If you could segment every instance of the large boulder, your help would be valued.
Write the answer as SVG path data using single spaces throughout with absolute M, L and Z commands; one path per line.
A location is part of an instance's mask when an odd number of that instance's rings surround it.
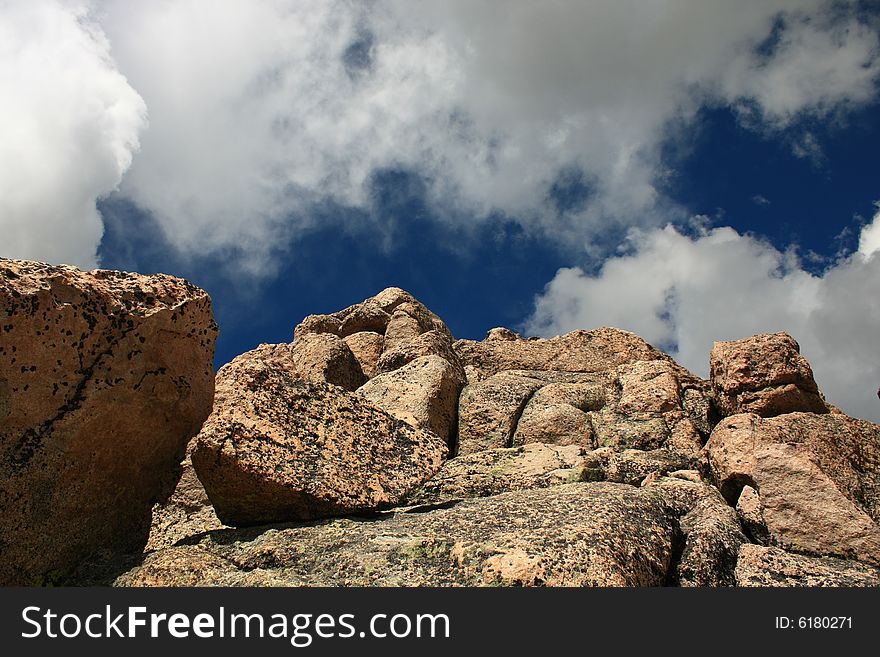
M 148 276 L 112 271 L 81 272 L 73 267 L 0 259 L 0 516 L 0 584 L 35 584 L 53 580 L 87 558 L 143 548 L 148 536 L 151 505 L 167 496 L 175 485 L 184 448 L 210 412 L 214 385 L 212 360 L 217 331 L 208 294 L 185 281 L 165 275 Z
M 828 413 L 829 409 L 819 393 L 810 365 L 800 353 L 800 345 L 787 333 L 757 335 L 741 340 L 726 342 L 715 342 L 710 354 L 710 378 L 718 408 L 725 417 L 740 413 L 754 413 L 763 417 L 767 417 L 794 412 Z
M 237 357 L 218 372 L 214 409 L 197 438 L 191 459 L 220 520 L 226 524 L 241 525 L 308 519 L 376 510 L 394 504 L 438 470 L 447 454 L 446 442 L 430 432 L 418 430 L 365 400 L 334 385 L 303 380 L 283 359 L 267 358 L 267 349 L 258 349 Z
M 438 356 L 433 355 L 419 358 L 398 369 L 376 376 L 359 388 L 357 394 L 370 401 L 379 408 L 419 429 L 430 431 L 440 437 L 449 445 L 454 445 L 457 422 L 458 396 L 464 384 L 461 374 L 449 362 Z
M 527 376 L 521 376 L 505 373 L 501 373 L 482 380 L 470 383 L 463 389 L 459 402 L 459 427 L 458 454 L 464 455 L 487 449 L 509 447 L 513 445 L 513 437 L 524 408 L 533 394 L 545 384 L 541 381 Z
M 371 378 L 375 375 L 378 361 L 382 354 L 384 346 L 384 337 L 378 333 L 370 331 L 362 331 L 347 336 L 343 339 L 359 363 L 363 373 L 367 379 Z
M 715 483 L 731 504 L 737 503 L 744 491 L 752 499 L 757 493 L 759 500 L 742 500 L 741 514 L 752 508 L 751 516 L 758 525 L 762 524 L 771 544 L 792 551 L 857 559 L 880 566 L 880 426 L 840 414 L 794 413 L 763 419 L 751 413 L 728 417 L 716 426 L 705 449 Z
M 361 365 L 346 341 L 333 334 L 323 333 L 321 334 L 306 334 L 289 346 L 291 359 L 298 375 L 304 379 L 316 382 L 325 382 L 337 385 L 350 391 L 354 391 L 366 381 Z
M 143 563 L 116 580 L 117 585 L 152 586 L 204 585 L 457 586 L 658 586 L 670 583 L 702 585 L 732 583 L 732 569 L 740 539 L 732 510 L 708 487 L 687 482 L 661 483 L 643 488 L 607 483 L 576 483 L 535 490 L 520 490 L 469 500 L 425 513 L 389 513 L 367 522 L 348 519 L 267 530 L 229 530 L 211 533 L 195 544 L 168 548 L 147 556 Z M 706 565 L 704 569 L 694 566 L 694 559 Z

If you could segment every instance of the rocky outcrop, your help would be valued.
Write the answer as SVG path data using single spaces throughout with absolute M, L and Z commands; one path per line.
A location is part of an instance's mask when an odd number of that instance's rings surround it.
M 6 312 L 0 354 L 0 406 L 3 483 L 0 583 L 44 582 L 75 566 L 72 582 L 127 585 L 512 586 L 877 586 L 880 560 L 880 426 L 848 417 L 825 402 L 795 341 L 783 333 L 714 345 L 711 382 L 700 379 L 631 333 L 607 327 L 548 339 L 526 339 L 505 328 L 491 329 L 484 341 L 454 340 L 442 320 L 406 292 L 394 287 L 337 313 L 309 316 L 296 328 L 292 344 L 264 344 L 226 364 L 217 374 L 213 409 L 199 432 L 211 401 L 210 351 L 215 335 L 207 295 L 177 279 L 0 263 L 0 290 Z
M 393 371 L 377 375 L 357 390 L 357 394 L 370 401 L 378 407 L 418 429 L 430 431 L 444 440 L 450 446 L 454 445 L 456 437 L 458 401 L 459 394 L 464 384 L 460 371 L 453 367 L 449 362 L 438 356 L 434 355 L 419 358 Z
M 113 271 L 82 272 L 72 267 L 0 259 L 0 517 L 0 584 L 31 584 L 51 581 L 87 558 L 141 549 L 146 543 L 152 505 L 167 496 L 175 485 L 185 446 L 210 412 L 213 392 L 213 351 L 217 331 L 208 294 L 185 281 L 164 275 L 146 276 Z
M 471 383 L 504 371 L 521 370 L 579 372 L 604 372 L 626 363 L 651 360 L 671 360 L 667 356 L 631 332 L 611 328 L 602 328 L 589 331 L 580 330 L 550 339 L 540 338 L 525 339 L 506 329 L 492 329 L 484 341 L 458 340 L 454 346 Z
M 748 544 L 744 544 L 740 550 L 735 572 L 737 586 L 750 587 L 880 587 L 880 569 L 856 562 L 827 557 L 811 557 L 790 553 L 777 548 Z
M 174 547 L 148 556 L 142 565 L 120 577 L 116 584 L 140 586 L 222 585 L 427 586 L 457 585 L 560 586 L 657 586 L 673 581 L 700 583 L 724 579 L 719 570 L 710 577 L 693 569 L 682 572 L 678 545 L 690 545 L 692 554 L 704 553 L 704 546 L 718 554 L 724 553 L 710 538 L 710 520 L 681 523 L 682 505 L 690 503 L 696 517 L 706 513 L 696 508 L 705 495 L 697 489 L 677 492 L 660 485 L 642 489 L 621 484 L 577 483 L 536 490 L 521 490 L 467 501 L 426 513 L 391 513 L 367 523 L 341 519 L 313 525 L 285 527 L 266 532 L 219 532 L 203 538 L 198 544 Z
M 603 447 L 650 450 L 666 447 L 687 455 L 698 453 L 708 435 L 713 417 L 708 385 L 682 368 L 664 359 L 619 364 L 604 371 L 580 372 L 545 370 L 506 370 L 469 384 L 460 396 L 459 454 L 466 454 L 486 448 L 515 446 L 538 442 L 561 445 L 576 444 L 589 448 Z M 505 341 L 512 349 L 517 345 L 528 345 L 530 341 L 518 340 Z
M 294 346 L 309 334 L 334 335 L 343 339 L 355 354 L 367 378 L 397 369 L 421 356 L 439 355 L 460 371 L 460 378 L 465 376 L 452 346 L 452 335 L 443 321 L 410 294 L 398 288 L 388 288 L 373 297 L 332 314 L 307 316 L 294 330 Z
M 753 414 L 736 415 L 723 420 L 714 430 L 705 450 L 715 483 L 731 504 L 737 503 L 747 486 L 753 489 L 747 496 L 759 495 L 759 503 L 752 501 L 751 508 L 760 508 L 760 519 L 772 545 L 799 552 L 856 559 L 880 566 L 880 426 L 838 414 L 793 413 L 765 419 Z
M 394 504 L 438 470 L 447 454 L 446 442 L 429 432 L 418 430 L 357 396 L 331 384 L 306 381 L 270 348 L 261 348 L 238 357 L 218 371 L 214 409 L 198 436 L 191 460 L 221 521 L 232 526 L 318 518 L 349 513 L 374 511 Z
M 521 376 L 511 373 L 501 373 L 467 385 L 462 392 L 459 403 L 459 429 L 458 454 L 463 455 L 487 449 L 509 447 L 513 445 L 513 437 L 521 415 L 529 399 L 545 383 L 527 375 Z
M 763 417 L 769 417 L 786 413 L 797 412 L 828 413 L 829 409 L 820 395 L 809 364 L 800 353 L 800 347 L 792 337 L 785 333 L 777 333 L 754 336 L 743 340 L 715 343 L 710 353 L 710 378 L 718 407 L 725 417 L 740 413 L 754 413 Z

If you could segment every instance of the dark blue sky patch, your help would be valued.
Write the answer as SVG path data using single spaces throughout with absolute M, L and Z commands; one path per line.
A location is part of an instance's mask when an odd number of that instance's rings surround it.
M 382 221 L 370 221 L 366 212 L 328 204 L 315 210 L 319 227 L 291 241 L 276 275 L 261 281 L 242 277 L 229 263 L 239 254 L 218 254 L 207 257 L 180 256 L 153 218 L 130 202 L 114 197 L 99 204 L 106 230 L 99 252 L 103 267 L 153 273 L 159 271 L 187 278 L 210 292 L 221 331 L 215 361 L 218 366 L 262 342 L 290 342 L 294 326 L 309 314 L 332 312 L 358 302 L 391 285 L 407 289 L 446 321 L 456 337 L 482 339 L 489 328 L 501 325 L 517 328 L 532 311 L 535 297 L 567 260 L 554 246 L 526 233 L 515 221 L 500 216 L 469 230 L 451 228 L 429 212 L 424 200 L 425 183 L 412 173 L 396 170 L 379 172 L 373 178 L 370 213 Z
M 827 258 L 836 256 L 841 247 L 854 248 L 860 226 L 871 219 L 875 211 L 874 203 L 880 196 L 875 161 L 880 135 L 880 105 L 876 104 L 851 114 L 845 127 L 816 121 L 802 122 L 776 138 L 744 128 L 734 112 L 725 108 L 703 110 L 687 131 L 676 130 L 676 141 L 667 145 L 663 153 L 676 174 L 662 183 L 662 191 L 695 213 L 713 217 L 719 225 L 729 225 L 741 232 L 751 232 L 767 238 L 780 250 L 794 243 L 803 252 L 813 251 Z M 821 149 L 820 159 L 795 156 L 793 147 L 807 133 Z M 825 268 L 823 263 L 806 261 L 805 266 L 817 273 Z

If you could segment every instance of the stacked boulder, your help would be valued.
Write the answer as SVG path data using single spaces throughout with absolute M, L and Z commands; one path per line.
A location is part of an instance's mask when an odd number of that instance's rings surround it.
M 0 535 L 2 583 L 41 583 L 77 567 L 72 582 L 148 586 L 217 585 L 434 586 L 438 585 L 661 586 L 880 585 L 880 426 L 846 416 L 825 401 L 796 342 L 785 333 L 717 343 L 710 354 L 710 380 L 698 378 L 633 333 L 607 327 L 550 338 L 523 338 L 506 328 L 492 329 L 483 341 L 456 340 L 441 319 L 408 293 L 394 287 L 336 313 L 305 317 L 288 344 L 263 344 L 221 367 L 213 381 L 210 360 L 216 331 L 207 294 L 177 279 L 0 261 L 0 290 L 5 310 L 0 377 L 4 522 Z
M 880 557 L 880 425 L 849 417 L 826 403 L 819 392 L 810 367 L 801 354 L 797 342 L 787 334 L 779 333 L 715 344 L 710 357 L 712 384 L 718 408 L 725 417 L 714 429 L 705 448 L 712 479 L 730 504 L 734 505 L 753 543 L 741 551 L 736 576 L 740 585 L 765 585 L 769 583 L 851 585 L 860 582 L 878 584 Z
M 338 313 L 307 317 L 296 329 L 290 345 L 265 345 L 234 360 L 218 372 L 216 409 L 193 445 L 193 463 L 221 520 L 232 525 L 289 522 L 271 529 L 227 530 L 218 541 L 210 532 L 149 554 L 142 565 L 117 579 L 123 585 L 640 585 L 880 585 L 877 557 L 878 426 L 843 415 L 825 403 L 796 342 L 785 333 L 714 345 L 710 380 L 701 380 L 634 334 L 610 328 L 574 332 L 551 339 L 524 338 L 503 327 L 491 330 L 484 341 L 454 340 L 442 321 L 405 291 L 392 288 Z

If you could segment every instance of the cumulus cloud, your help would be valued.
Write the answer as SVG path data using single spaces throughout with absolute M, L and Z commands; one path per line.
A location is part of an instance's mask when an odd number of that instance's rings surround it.
M 698 229 L 695 235 L 687 235 L 671 226 L 631 234 L 628 253 L 609 259 L 594 277 L 577 268 L 560 269 L 536 303 L 536 309 L 526 328 L 544 336 L 597 325 L 610 325 L 630 330 L 672 353 L 682 364 L 705 377 L 708 373 L 708 355 L 714 340 L 733 340 L 764 332 L 787 331 L 797 339 L 828 399 L 851 414 L 875 421 L 880 420 L 876 391 L 880 382 L 880 361 L 876 360 L 880 302 L 876 292 L 880 276 L 880 212 L 861 232 L 860 250 L 838 261 L 818 277 L 803 270 L 796 252 L 782 252 L 756 237 L 740 234 L 730 228 Z
M 368 209 L 374 172 L 389 168 L 411 170 L 424 179 L 436 217 L 465 226 L 498 212 L 555 237 L 588 246 L 612 225 L 659 225 L 682 212 L 663 199 L 655 184 L 665 173 L 660 151 L 670 119 L 689 118 L 704 103 L 733 104 L 754 125 L 777 130 L 805 114 L 823 114 L 873 98 L 879 66 L 876 34 L 859 23 L 844 4 L 812 0 L 672 0 L 661 4 L 614 0 L 583 3 L 512 1 L 503 4 L 457 0 L 443 3 L 381 0 L 375 2 L 244 0 L 133 3 L 103 1 L 102 25 L 112 40 L 114 57 L 150 107 L 151 127 L 142 137 L 142 149 L 122 184 L 122 192 L 153 213 L 174 242 L 189 252 L 233 245 L 260 259 L 280 240 L 309 225 L 310 207 L 325 200 Z M 584 182 L 582 201 L 561 210 L 551 197 L 555 182 L 574 170 Z
M 3 76 L 4 104 L 4 158 L 22 165 L 4 168 L 2 219 L 9 254 L 90 261 L 101 232 L 93 201 L 116 186 L 140 140 L 141 146 L 121 184 L 120 192 L 150 212 L 183 253 L 214 252 L 233 247 L 257 270 L 270 261 L 274 248 L 314 222 L 314 206 L 325 201 L 370 210 L 371 181 L 384 169 L 405 169 L 423 178 L 435 217 L 463 227 L 501 213 L 551 237 L 589 248 L 613 227 L 654 226 L 688 215 L 657 191 L 666 173 L 661 151 L 671 123 L 692 120 L 703 105 L 732 105 L 749 125 L 762 130 L 784 130 L 805 116 L 829 117 L 875 97 L 880 62 L 877 33 L 858 20 L 853 3 L 822 0 L 708 0 L 549 2 L 452 0 L 448 2 L 317 0 L 158 0 L 154 2 L 40 0 L 4 2 Z M 553 195 L 568 180 L 578 180 L 578 202 L 559 204 Z M 150 126 L 145 130 L 141 97 L 149 110 Z
M 146 109 L 142 100 L 115 67 L 109 55 L 109 43 L 83 4 L 42 0 L 31 2 L 0 2 L 0 146 L 0 256 L 67 262 L 87 268 L 96 264 L 96 250 L 104 228 L 94 205 L 97 197 L 116 189 L 138 146 L 138 136 L 145 123 Z

